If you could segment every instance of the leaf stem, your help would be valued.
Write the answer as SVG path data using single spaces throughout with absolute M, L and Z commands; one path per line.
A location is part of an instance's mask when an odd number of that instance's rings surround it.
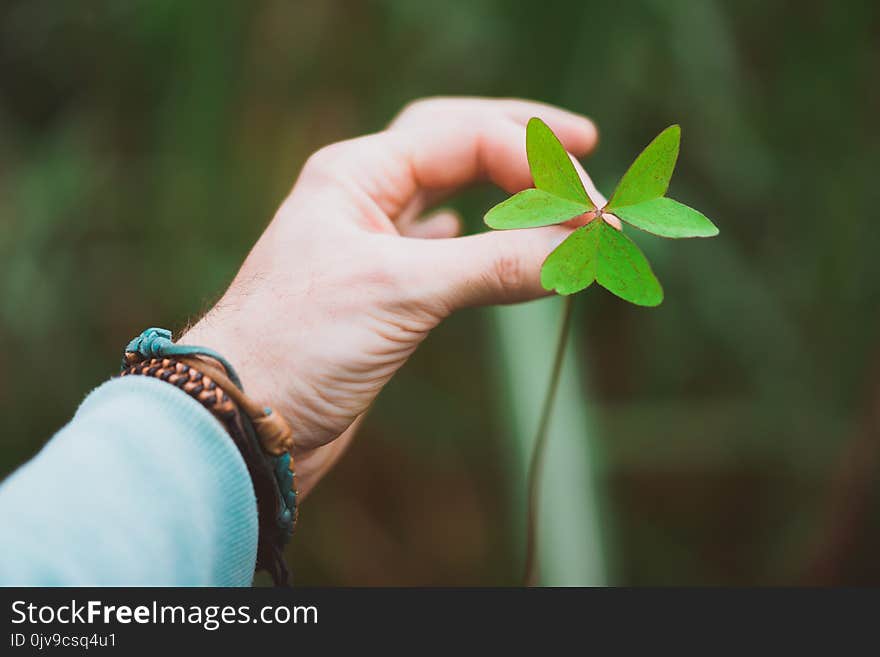
M 530 587 L 538 585 L 539 573 L 537 535 L 537 520 L 541 477 L 547 441 L 549 425 L 561 375 L 563 361 L 571 325 L 573 302 L 574 295 L 565 296 L 563 315 L 551 374 L 532 451 L 528 479 L 527 538 L 524 571 L 524 585 Z

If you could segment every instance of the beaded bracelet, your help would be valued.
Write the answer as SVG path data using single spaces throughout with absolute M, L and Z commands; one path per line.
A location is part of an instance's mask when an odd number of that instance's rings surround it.
M 269 408 L 258 404 L 245 395 L 240 381 L 233 367 L 219 354 L 207 348 L 173 343 L 171 331 L 150 327 L 129 343 L 125 350 L 120 375 L 142 375 L 156 378 L 174 385 L 201 403 L 224 425 L 243 457 L 253 482 L 258 504 L 259 532 L 257 567 L 268 571 L 276 585 L 288 584 L 289 576 L 283 557 L 283 547 L 292 535 L 298 516 L 296 481 L 292 454 L 293 432 L 283 416 Z

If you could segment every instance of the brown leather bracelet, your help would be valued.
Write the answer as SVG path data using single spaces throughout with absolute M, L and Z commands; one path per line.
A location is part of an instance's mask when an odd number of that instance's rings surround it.
M 291 452 L 292 459 L 293 441 L 293 432 L 289 424 L 282 415 L 252 400 L 229 379 L 222 364 L 207 356 L 195 355 L 186 357 L 178 357 L 179 361 L 189 365 L 212 379 L 240 410 L 247 414 L 253 424 L 261 445 L 266 452 L 276 456 Z

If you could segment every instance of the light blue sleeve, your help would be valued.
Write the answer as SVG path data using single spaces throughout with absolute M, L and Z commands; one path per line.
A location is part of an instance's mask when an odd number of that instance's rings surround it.
M 255 494 L 243 459 L 221 424 L 195 400 L 165 382 L 138 375 L 111 380 L 90 393 L 71 422 L 56 434 L 35 457 L 0 484 L 0 585 L 89 585 L 246 586 L 252 583 L 257 547 L 258 526 Z

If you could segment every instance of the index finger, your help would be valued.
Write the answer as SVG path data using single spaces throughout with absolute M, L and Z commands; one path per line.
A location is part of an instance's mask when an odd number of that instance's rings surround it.
M 419 102 L 403 112 L 392 124 L 390 130 L 404 139 L 404 153 L 419 187 L 426 189 L 453 189 L 474 181 L 488 178 L 509 192 L 515 192 L 532 185 L 525 150 L 525 126 L 531 117 L 537 116 L 547 122 L 568 151 L 575 156 L 582 156 L 594 149 L 597 139 L 597 129 L 587 117 L 541 103 L 513 99 L 439 98 Z
M 419 193 L 448 193 L 473 182 L 488 179 L 512 194 L 532 185 L 525 149 L 525 124 L 532 115 L 542 118 L 557 135 L 566 149 L 574 155 L 584 155 L 594 147 L 597 140 L 597 129 L 588 118 L 546 105 L 524 101 L 477 99 L 437 99 L 422 102 L 405 111 L 386 131 L 334 145 L 332 158 L 326 163 L 334 169 L 334 178 L 344 177 L 347 183 L 359 187 L 388 215 L 394 217 Z

